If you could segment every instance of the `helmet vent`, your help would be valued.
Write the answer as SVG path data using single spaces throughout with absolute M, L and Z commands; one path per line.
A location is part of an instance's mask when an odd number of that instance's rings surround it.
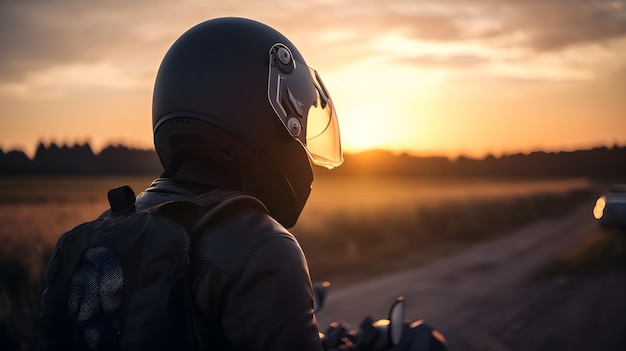
M 171 120 L 170 121 L 170 125 L 174 126 L 184 124 L 190 124 L 190 120 L 186 118 L 175 118 Z

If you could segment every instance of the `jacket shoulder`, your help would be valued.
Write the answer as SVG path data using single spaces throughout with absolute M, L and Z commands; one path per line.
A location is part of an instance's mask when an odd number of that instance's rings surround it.
M 218 267 L 226 274 L 234 276 L 250 257 L 259 249 L 268 250 L 277 250 L 276 254 L 285 254 L 284 250 L 293 250 L 301 252 L 300 247 L 293 235 L 262 209 L 248 202 L 234 203 L 209 220 L 205 224 L 192 234 L 192 255 L 194 259 L 206 261 Z

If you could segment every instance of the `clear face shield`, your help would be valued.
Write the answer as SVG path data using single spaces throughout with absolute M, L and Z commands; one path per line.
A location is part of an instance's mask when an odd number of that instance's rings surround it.
M 270 57 L 268 85 L 268 95 L 269 101 L 275 112 L 289 133 L 303 145 L 313 163 L 330 169 L 343 164 L 339 127 L 334 107 L 331 99 L 317 72 L 300 62 L 296 62 L 289 48 L 279 43 L 272 46 L 269 53 Z

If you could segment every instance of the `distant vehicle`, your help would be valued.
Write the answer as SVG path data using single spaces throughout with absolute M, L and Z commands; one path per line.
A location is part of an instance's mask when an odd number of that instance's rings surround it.
M 593 212 L 594 217 L 597 219 L 602 227 L 619 228 L 626 232 L 626 184 L 618 184 L 611 186 L 607 193 L 599 198 L 596 202 Z

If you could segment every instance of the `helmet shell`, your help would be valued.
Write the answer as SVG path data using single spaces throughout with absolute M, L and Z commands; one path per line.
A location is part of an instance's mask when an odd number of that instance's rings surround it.
M 239 18 L 219 18 L 200 23 L 189 30 L 176 40 L 164 57 L 156 78 L 153 97 L 153 126 L 155 147 L 167 174 L 176 174 L 177 169 L 189 162 L 201 162 L 205 164 L 197 169 L 209 168 L 239 184 L 241 189 L 254 193 L 267 207 L 271 215 L 285 227 L 293 226 L 301 212 L 309 195 L 313 178 L 310 161 L 302 144 L 292 137 L 277 116 L 268 99 L 269 52 L 273 45 L 280 43 L 288 47 L 297 63 L 306 64 L 296 47 L 285 37 L 274 29 L 255 21 Z M 223 185 L 214 183 L 207 174 L 206 184 Z

